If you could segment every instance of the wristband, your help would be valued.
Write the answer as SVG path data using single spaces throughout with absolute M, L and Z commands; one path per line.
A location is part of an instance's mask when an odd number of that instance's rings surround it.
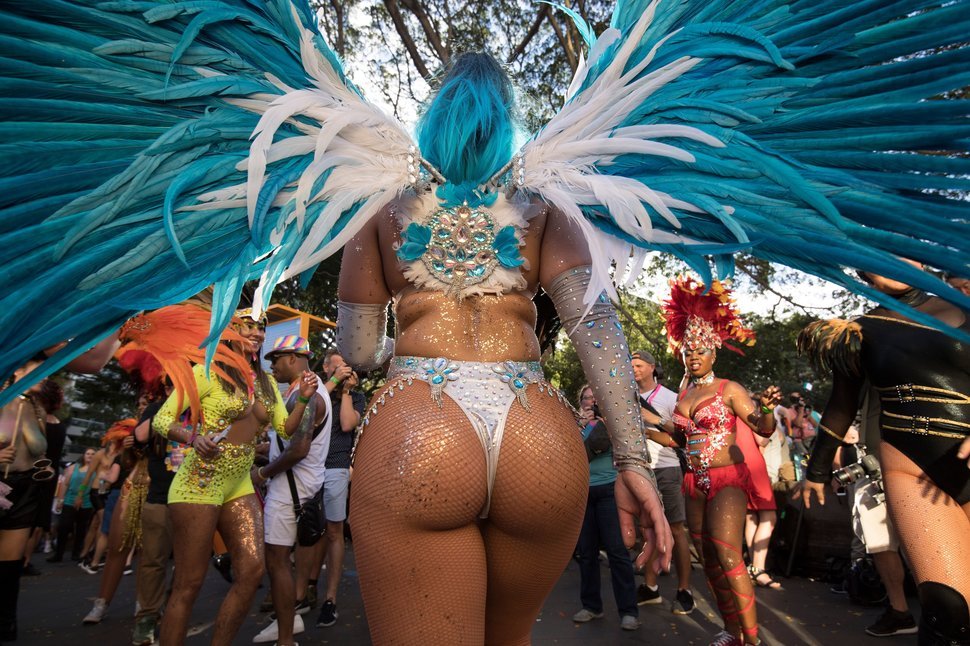
M 194 427 L 189 438 L 185 444 L 191 447 L 194 443 L 195 439 L 196 440 L 198 436 L 198 434 Z
M 339 385 L 342 381 L 335 376 L 332 376 L 329 380 L 332 384 Z
M 761 405 L 761 412 L 766 415 L 771 414 L 773 413 L 773 409 L 764 405 Z
M 258 467 L 256 471 L 257 475 L 261 480 L 266 481 L 269 479 L 264 475 L 262 471 L 263 467 Z
M 305 397 L 301 395 L 298 395 L 297 400 L 298 402 L 303 404 L 305 405 L 309 403 L 310 402 L 310 398 Z

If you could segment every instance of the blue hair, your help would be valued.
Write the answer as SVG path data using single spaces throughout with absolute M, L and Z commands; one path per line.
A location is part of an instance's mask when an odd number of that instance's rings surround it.
M 448 183 L 438 188 L 437 195 L 448 206 L 456 206 L 466 201 L 473 206 L 492 203 L 497 195 L 481 195 L 477 188 L 486 182 L 512 158 L 515 132 L 513 86 L 506 72 L 494 57 L 483 53 L 466 53 L 457 57 L 442 82 L 441 87 L 418 122 L 417 137 L 421 155 L 442 172 Z

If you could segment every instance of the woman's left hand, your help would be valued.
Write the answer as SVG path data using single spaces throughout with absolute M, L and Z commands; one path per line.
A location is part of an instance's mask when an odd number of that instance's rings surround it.
M 8 464 L 13 462 L 16 454 L 16 450 L 15 445 L 11 444 L 1 449 L 0 450 L 0 464 Z
M 780 389 L 776 386 L 773 385 L 766 388 L 759 396 L 760 404 L 764 407 L 773 408 L 779 404 L 782 398 Z
M 649 560 L 655 549 L 659 553 L 654 565 L 657 572 L 669 570 L 673 551 L 673 538 L 657 488 L 640 473 L 629 470 L 620 470 L 615 485 L 615 494 L 621 533 L 625 544 L 628 548 L 633 546 L 636 538 L 634 523 L 635 518 L 639 518 L 640 527 L 644 542 L 642 552 L 636 557 L 635 566 L 639 568 L 647 566 Z
M 318 379 L 316 374 L 311 371 L 304 371 L 301 378 L 299 389 L 300 396 L 308 399 L 312 397 L 316 394 L 318 387 Z

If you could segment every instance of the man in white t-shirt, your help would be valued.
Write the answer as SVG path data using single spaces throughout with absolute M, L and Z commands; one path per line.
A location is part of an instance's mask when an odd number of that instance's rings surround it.
M 632 367 L 640 394 L 641 410 L 651 458 L 651 463 L 663 501 L 665 513 L 674 538 L 674 549 L 673 560 L 678 574 L 678 589 L 671 610 L 676 614 L 690 614 L 695 606 L 690 587 L 691 561 L 688 535 L 686 530 L 685 502 L 682 490 L 684 476 L 680 462 L 669 435 L 674 429 L 672 420 L 677 401 L 676 394 L 658 383 L 662 376 L 662 370 L 651 353 L 643 350 L 632 354 Z M 663 604 L 657 581 L 657 576 L 652 566 L 645 567 L 645 581 L 637 590 L 638 605 Z
M 307 339 L 290 334 L 277 339 L 266 357 L 270 362 L 273 373 L 280 384 L 288 384 L 284 398 L 288 411 L 304 408 L 303 418 L 297 431 L 286 441 L 270 430 L 269 464 L 254 471 L 256 482 L 269 480 L 264 508 L 264 537 L 267 569 L 270 577 L 272 598 L 277 618 L 254 638 L 254 643 L 275 642 L 293 644 L 293 635 L 304 631 L 302 617 L 296 613 L 296 591 L 289 554 L 297 542 L 297 522 L 294 497 L 287 471 L 292 473 L 298 504 L 302 505 L 320 491 L 323 485 L 326 461 L 330 440 L 332 410 L 328 392 L 319 377 L 309 370 L 309 360 L 312 356 Z

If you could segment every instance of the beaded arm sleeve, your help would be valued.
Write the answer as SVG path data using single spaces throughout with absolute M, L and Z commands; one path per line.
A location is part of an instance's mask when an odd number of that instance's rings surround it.
M 618 470 L 630 470 L 638 472 L 653 483 L 653 476 L 649 464 L 649 453 L 643 432 L 631 361 L 625 337 L 613 307 L 603 292 L 587 313 L 584 296 L 590 282 L 591 270 L 588 265 L 566 270 L 554 278 L 547 289 L 566 331 L 576 350 L 581 364 L 603 413 L 613 446 L 614 464 Z
M 351 366 L 368 371 L 381 367 L 393 354 L 394 340 L 386 336 L 387 316 L 387 304 L 362 304 L 338 301 L 338 314 L 336 338 L 337 347 L 340 354 Z

